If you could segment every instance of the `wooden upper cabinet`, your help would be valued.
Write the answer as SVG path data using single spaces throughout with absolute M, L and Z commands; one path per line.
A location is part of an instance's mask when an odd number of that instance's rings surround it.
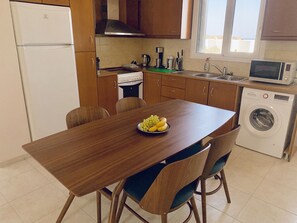
M 155 104 L 161 102 L 161 84 L 162 78 L 161 74 L 149 73 L 144 73 L 144 99 L 147 103 L 148 104 Z
M 139 0 L 119 0 L 119 17 L 120 21 L 121 21 L 130 26 L 131 26 L 136 29 L 139 29 Z
M 192 0 L 146 0 L 144 1 L 140 1 L 140 30 L 145 33 L 148 37 L 179 38 L 186 39 L 190 38 L 190 34 L 192 14 Z M 187 3 L 189 4 L 182 4 Z
M 194 79 L 187 79 L 186 81 L 186 85 L 185 100 L 201 104 L 207 105 L 208 99 L 208 95 L 209 81 L 206 81 Z
M 96 56 L 95 52 L 76 52 L 76 60 L 77 72 L 78 84 L 80 101 L 80 105 L 83 106 L 94 106 L 98 105 L 97 90 L 97 84 L 96 65 L 95 60 L 96 62 Z
M 94 5 L 94 1 L 92 0 L 70 0 L 70 5 L 72 16 L 73 29 L 75 49 L 76 52 L 80 52 L 95 51 L 95 28 Z
M 297 4 L 297 0 L 267 0 L 264 19 L 262 35 L 261 39 L 266 40 L 297 40 L 297 22 L 296 18 Z
M 69 6 L 70 4 L 69 0 L 42 0 L 42 3 L 45 4 L 57 5 L 64 6 Z
M 155 0 L 146 0 L 140 2 L 140 14 L 141 12 L 140 19 L 140 30 L 146 34 L 148 36 L 152 36 L 156 35 L 154 27 L 154 14 L 156 13 L 154 8 Z
M 113 75 L 103 76 L 104 75 L 97 77 L 98 95 L 98 105 L 105 108 L 109 113 L 111 115 L 116 114 L 116 109 L 115 105 L 118 100 L 118 92 L 117 75 Z

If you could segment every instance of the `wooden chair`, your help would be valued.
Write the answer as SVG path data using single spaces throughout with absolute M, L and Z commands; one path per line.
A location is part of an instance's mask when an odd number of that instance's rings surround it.
M 119 113 L 120 113 L 132 110 L 138 108 L 143 107 L 147 104 L 146 103 L 143 99 L 136 97 L 125 97 L 127 98 L 123 98 L 117 101 L 116 106 L 116 112 Z
M 96 107 L 91 106 L 87 107 L 80 107 L 73 110 L 69 112 L 66 116 L 66 120 L 67 128 L 69 129 L 86 123 L 100 119 L 108 117 L 110 117 L 110 116 L 107 110 L 101 107 Z
M 236 126 L 234 129 L 229 132 L 211 139 L 208 143 L 212 145 L 204 168 L 203 173 L 200 179 L 201 185 L 201 192 L 194 192 L 201 195 L 203 223 L 207 223 L 206 206 L 206 195 L 210 195 L 216 193 L 223 185 L 226 196 L 228 204 L 232 202 L 231 201 L 224 170 L 223 169 L 227 162 L 230 155 L 236 139 L 240 129 L 240 126 Z M 206 193 L 206 179 L 211 178 L 209 177 L 214 177 L 220 180 L 220 185 L 214 190 Z M 220 176 L 217 174 L 220 173 Z
M 183 160 L 172 163 L 168 165 L 160 163 L 127 179 L 124 188 L 123 196 L 120 203 L 117 218 L 117 222 L 119 222 L 124 206 L 128 207 L 128 209 L 144 222 L 148 222 L 144 219 L 128 206 L 125 202 L 128 196 L 133 200 L 139 204 L 141 208 L 153 214 L 161 215 L 162 223 L 167 223 L 167 214 L 179 208 L 187 203 L 189 206 L 191 211 L 185 222 L 189 221 L 193 210 L 196 222 L 200 222 L 199 216 L 194 196 L 193 196 L 198 183 L 198 179 L 202 173 L 210 146 L 209 143 L 203 150 Z
M 225 174 L 223 169 L 226 164 L 235 142 L 237 136 L 240 129 L 240 125 L 234 128 L 234 129 L 227 133 L 216 137 L 207 142 L 207 144 L 211 144 L 211 148 L 209 153 L 203 173 L 200 179 L 201 181 L 201 192 L 195 191 L 195 193 L 202 196 L 202 209 L 203 223 L 206 223 L 207 220 L 206 215 L 206 195 L 210 195 L 216 193 L 223 185 L 227 199 L 227 203 L 231 203 L 231 201 L 227 185 Z M 195 144 L 176 154 L 167 159 L 166 162 L 168 164 L 179 160 L 184 159 L 200 151 L 203 147 L 201 141 Z M 211 178 L 209 177 L 214 177 L 220 180 L 219 186 L 214 190 L 210 192 L 206 192 L 206 179 Z M 217 176 L 219 172 L 221 176 Z
M 66 120 L 67 128 L 70 129 L 80 125 L 84 124 L 100 119 L 110 117 L 110 116 L 107 110 L 103 108 L 98 106 L 98 107 L 89 106 L 87 107 L 80 107 L 73 110 L 69 112 L 66 116 Z M 97 223 L 101 223 L 101 193 L 105 194 L 110 200 L 111 198 L 111 193 L 109 189 L 105 188 L 102 189 L 96 192 L 97 202 Z M 67 204 L 69 208 L 72 201 L 71 199 L 70 203 Z M 66 213 L 68 207 L 65 212 Z

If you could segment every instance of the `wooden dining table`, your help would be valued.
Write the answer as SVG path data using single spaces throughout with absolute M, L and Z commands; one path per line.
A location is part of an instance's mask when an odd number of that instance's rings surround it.
M 126 178 L 146 169 L 156 164 L 201 140 L 209 135 L 216 130 L 234 116 L 235 112 L 181 100 L 172 100 L 156 104 L 147 106 L 82 125 L 32 142 L 23 146 L 24 149 L 60 182 L 69 190 L 70 194 L 66 204 L 72 201 L 75 196 L 82 196 L 96 191 L 114 183 L 120 182 L 113 192 L 109 218 L 110 223 L 115 222 L 115 217 L 118 205 L 118 199 Z M 137 125 L 151 115 L 157 115 L 161 117 L 166 117 L 170 127 L 168 132 L 161 134 L 153 134 L 143 133 L 137 129 Z M 57 222 L 61 222 L 60 218 Z

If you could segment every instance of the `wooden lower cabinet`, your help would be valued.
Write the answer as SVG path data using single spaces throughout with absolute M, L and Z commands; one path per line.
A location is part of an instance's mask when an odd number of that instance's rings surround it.
M 180 99 L 188 101 L 211 106 L 219 108 L 233 111 L 237 112 L 235 116 L 229 121 L 219 129 L 212 134 L 212 136 L 216 136 L 225 133 L 229 131 L 237 124 L 238 118 L 238 113 L 240 104 L 241 94 L 241 88 L 235 84 L 231 84 L 227 82 L 223 82 L 205 80 L 181 77 L 177 77 L 173 75 L 168 75 L 153 73 L 144 73 L 144 98 L 148 104 L 153 104 L 174 99 Z
M 215 107 L 224 109 L 238 112 L 241 94 L 240 88 L 236 85 L 226 83 L 214 82 L 210 82 L 209 86 L 208 101 L 208 105 Z M 212 134 L 212 136 L 216 136 L 227 132 L 233 128 L 237 122 L 238 118 L 238 113 L 235 116 L 219 129 Z
M 164 97 L 175 99 L 180 99 L 184 100 L 185 98 L 185 90 L 183 89 L 175 88 L 166 86 L 162 86 L 161 94 L 163 98 Z
M 208 101 L 208 95 L 209 81 L 205 81 L 196 79 L 192 79 L 188 78 L 186 81 L 185 98 L 185 100 L 201 104 L 207 105 Z
M 78 84 L 80 101 L 80 105 L 83 106 L 97 106 L 98 104 L 97 91 L 97 82 L 96 65 L 95 60 L 96 62 L 96 56 L 95 52 L 76 52 L 76 62 L 77 70 Z
M 145 100 L 147 104 L 155 104 L 161 102 L 161 87 L 162 75 L 160 74 L 152 73 L 148 73 L 144 72 L 144 100 Z
M 118 100 L 118 92 L 117 75 L 109 75 L 107 76 L 98 76 L 97 81 L 98 91 L 98 105 L 105 108 L 109 113 L 111 115 L 117 114 L 116 113 L 116 109 L 115 105 Z
M 180 99 L 184 100 L 185 98 L 185 94 L 186 78 L 182 77 L 178 77 L 169 75 L 163 75 L 162 78 L 162 86 L 161 91 L 162 101 L 169 99 Z

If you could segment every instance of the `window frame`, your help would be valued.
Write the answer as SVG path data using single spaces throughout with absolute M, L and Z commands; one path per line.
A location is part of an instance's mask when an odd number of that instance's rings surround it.
M 261 40 L 261 35 L 263 24 L 264 14 L 265 10 L 266 0 L 261 0 L 261 3 L 259 15 L 259 20 L 256 34 L 255 43 L 255 49 L 254 53 L 231 52 L 230 48 L 231 46 L 231 40 L 233 28 L 233 22 L 235 11 L 235 6 L 236 0 L 227 0 L 227 4 L 225 22 L 223 42 L 222 49 L 222 54 L 201 53 L 197 51 L 199 42 L 198 35 L 198 31 L 200 30 L 201 22 L 200 16 L 202 15 L 201 2 L 203 0 L 194 0 L 193 9 L 192 27 L 191 50 L 191 58 L 196 59 L 204 59 L 210 57 L 215 60 L 233 61 L 244 62 L 250 62 L 254 58 L 262 59 L 264 56 L 266 42 Z

